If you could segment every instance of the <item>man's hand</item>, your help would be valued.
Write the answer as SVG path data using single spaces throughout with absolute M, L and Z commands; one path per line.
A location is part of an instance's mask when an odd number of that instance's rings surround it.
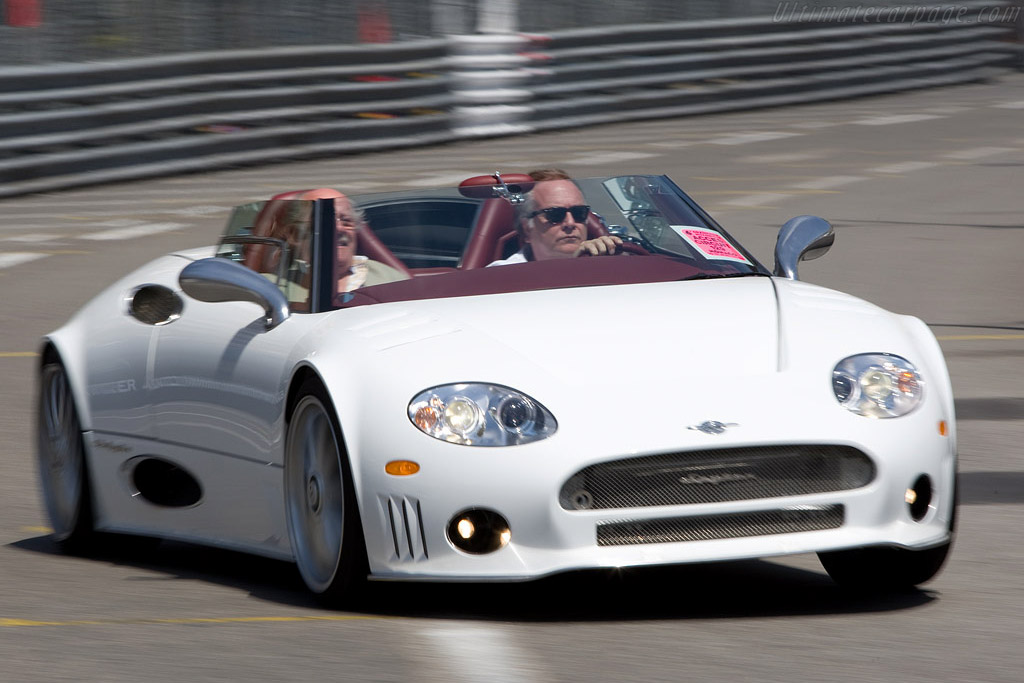
M 573 256 L 592 255 L 590 256 L 607 255 L 612 255 L 618 253 L 618 248 L 623 242 L 619 237 L 606 235 L 581 242 Z

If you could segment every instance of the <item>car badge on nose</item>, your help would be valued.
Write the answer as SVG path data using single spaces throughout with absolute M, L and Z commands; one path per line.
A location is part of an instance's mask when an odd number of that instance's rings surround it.
M 706 421 L 698 425 L 689 426 L 688 429 L 699 431 L 706 434 L 715 435 L 723 433 L 730 427 L 739 425 L 736 423 L 725 423 L 718 421 Z

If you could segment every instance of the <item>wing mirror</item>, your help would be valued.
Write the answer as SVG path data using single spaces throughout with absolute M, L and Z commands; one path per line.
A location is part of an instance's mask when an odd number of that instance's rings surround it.
M 774 274 L 794 280 L 798 280 L 798 262 L 812 260 L 824 255 L 834 243 L 835 236 L 832 226 L 828 221 L 816 216 L 806 215 L 791 218 L 780 228 L 774 253 L 775 259 Z
M 266 278 L 243 265 L 227 259 L 218 257 L 211 257 L 192 262 L 182 270 L 179 276 L 179 283 L 183 291 L 191 297 L 201 301 L 210 302 L 246 301 L 258 304 L 265 310 L 267 321 L 267 329 L 272 329 L 286 320 L 290 314 L 289 304 L 285 296 L 276 285 Z

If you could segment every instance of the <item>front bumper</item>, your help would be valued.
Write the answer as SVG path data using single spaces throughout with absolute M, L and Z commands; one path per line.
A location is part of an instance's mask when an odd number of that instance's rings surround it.
M 860 450 L 875 464 L 871 482 L 850 490 L 715 502 L 606 509 L 567 509 L 559 501 L 560 490 L 572 475 L 592 463 L 680 450 L 678 433 L 672 445 L 651 443 L 630 449 L 625 437 L 583 440 L 574 448 L 568 447 L 573 435 L 566 432 L 530 446 L 501 449 L 461 447 L 434 441 L 417 433 L 406 444 L 390 443 L 389 453 L 419 461 L 423 469 L 411 478 L 384 475 L 382 457 L 359 458 L 360 503 L 372 578 L 441 581 L 492 581 L 527 580 L 569 570 L 748 559 L 880 545 L 919 549 L 940 545 L 950 538 L 956 466 L 955 441 L 937 428 L 944 416 L 931 409 L 895 420 L 871 420 L 843 412 L 810 426 L 803 419 L 801 440 L 779 439 L 777 434 L 795 430 L 744 419 L 743 439 L 687 432 L 688 447 L 731 449 L 772 444 L 835 444 Z M 512 537 L 507 546 L 490 553 L 472 556 L 453 547 L 445 532 L 454 515 L 471 507 L 496 511 L 508 520 Z M 924 474 L 933 487 L 928 505 L 912 514 L 906 492 Z M 568 453 L 588 453 L 586 458 Z

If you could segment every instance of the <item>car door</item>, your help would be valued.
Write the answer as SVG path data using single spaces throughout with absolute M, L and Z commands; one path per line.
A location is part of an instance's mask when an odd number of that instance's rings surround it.
M 158 330 L 153 360 L 150 396 L 158 438 L 163 442 L 180 445 L 194 450 L 268 462 L 280 433 L 287 365 L 292 338 L 288 321 L 268 331 L 263 310 L 257 305 L 244 302 L 207 303 L 190 299 L 179 321 Z

